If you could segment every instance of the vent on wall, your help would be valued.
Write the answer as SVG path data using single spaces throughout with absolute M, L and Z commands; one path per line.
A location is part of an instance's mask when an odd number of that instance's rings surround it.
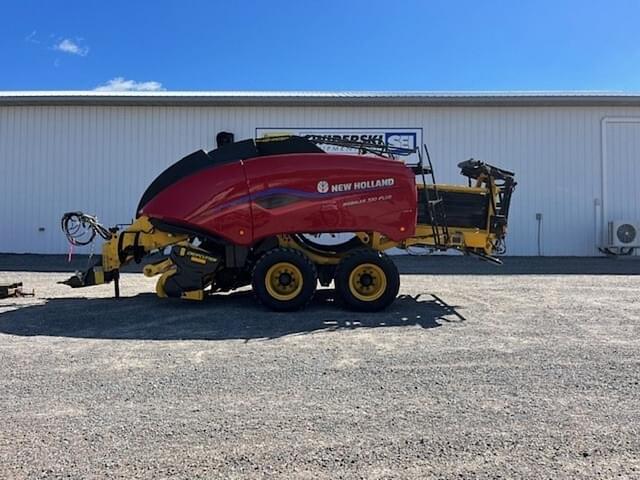
M 634 247 L 640 247 L 640 221 L 615 220 L 608 223 L 608 242 L 610 246 L 621 248 Z

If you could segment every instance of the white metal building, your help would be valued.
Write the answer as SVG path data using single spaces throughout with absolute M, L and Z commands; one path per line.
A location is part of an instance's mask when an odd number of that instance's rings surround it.
M 97 214 L 104 224 L 124 223 L 131 220 L 141 193 L 155 176 L 178 159 L 199 148 L 213 149 L 218 131 L 234 132 L 236 139 L 253 137 L 262 129 L 303 130 L 316 128 L 353 131 L 418 131 L 430 148 L 439 182 L 465 182 L 458 174 L 457 163 L 472 157 L 515 171 L 518 184 L 512 203 L 507 250 L 515 255 L 547 255 L 596 256 L 609 220 L 626 219 L 640 221 L 640 95 L 589 93 L 358 93 L 259 92 L 0 92 L 0 252 L 62 253 L 69 249 L 58 226 L 61 213 L 75 209 Z M 542 227 L 538 246 L 538 221 Z

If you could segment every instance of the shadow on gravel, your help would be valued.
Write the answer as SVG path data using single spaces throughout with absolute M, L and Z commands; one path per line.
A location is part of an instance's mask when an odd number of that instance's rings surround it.
M 49 298 L 45 304 L 27 306 L 0 314 L 0 333 L 33 337 L 37 335 L 103 339 L 183 340 L 268 339 L 323 331 L 330 332 L 352 329 L 409 326 L 418 326 L 426 329 L 440 326 L 441 322 L 462 322 L 466 319 L 453 307 L 435 295 L 401 296 L 386 311 L 370 314 L 345 311 L 334 305 L 333 290 L 319 290 L 311 304 L 304 311 L 289 313 L 277 313 L 264 310 L 254 302 L 251 292 L 238 292 L 227 295 L 218 295 L 198 304 L 175 300 L 158 299 L 154 294 L 143 294 L 133 297 L 92 299 L 88 298 Z

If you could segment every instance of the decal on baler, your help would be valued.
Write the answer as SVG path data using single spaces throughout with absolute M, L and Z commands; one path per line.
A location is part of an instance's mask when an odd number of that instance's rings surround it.
M 365 204 L 369 204 L 374 202 L 391 200 L 394 197 L 390 194 L 382 195 L 365 198 L 354 200 L 347 201 L 342 204 L 342 207 L 349 207 L 357 205 Z
M 326 181 L 319 181 L 317 185 L 317 191 L 320 193 L 327 193 L 329 190 L 329 183 Z
M 329 192 L 334 193 L 344 193 L 352 191 L 366 190 L 393 186 L 395 182 L 394 178 L 385 178 L 383 179 L 369 180 L 334 184 L 330 184 L 324 180 L 318 182 L 317 187 L 317 191 L 324 194 Z

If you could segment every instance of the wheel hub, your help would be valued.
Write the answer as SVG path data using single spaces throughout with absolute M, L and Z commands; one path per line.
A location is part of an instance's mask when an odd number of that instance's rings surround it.
M 286 262 L 278 262 L 270 267 L 265 276 L 265 286 L 270 296 L 279 301 L 289 301 L 295 298 L 302 291 L 303 283 L 302 273 L 300 269 L 292 263 Z
M 386 276 L 381 267 L 372 263 L 366 263 L 357 266 L 353 269 L 349 277 L 349 287 L 353 296 L 362 301 L 368 302 L 375 301 L 383 295 L 387 287 L 387 281 Z

